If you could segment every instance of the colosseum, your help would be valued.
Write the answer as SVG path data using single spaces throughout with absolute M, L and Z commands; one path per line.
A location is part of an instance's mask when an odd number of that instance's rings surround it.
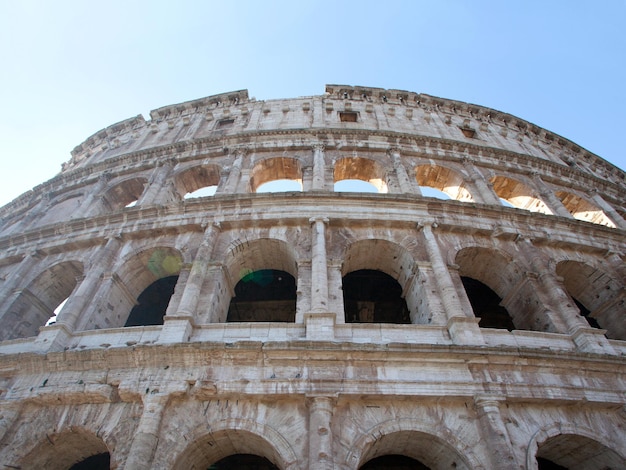
M 278 469 L 282 470 L 469 469 L 626 469 L 626 173 L 567 139 L 514 116 L 477 105 L 399 90 L 327 85 L 324 95 L 261 101 L 242 90 L 160 108 L 102 129 L 77 147 L 58 175 L 0 208 L 0 460 L 6 469 Z

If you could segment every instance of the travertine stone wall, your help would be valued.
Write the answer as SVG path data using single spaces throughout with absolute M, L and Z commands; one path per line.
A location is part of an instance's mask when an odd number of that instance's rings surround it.
M 280 469 L 356 469 L 378 456 L 397 454 L 413 458 L 434 469 L 537 469 L 537 457 L 577 468 L 623 468 L 626 464 L 624 356 L 626 352 L 626 174 L 570 141 L 513 116 L 479 106 L 404 91 L 329 85 L 321 96 L 265 101 L 252 100 L 245 90 L 156 109 L 148 122 L 141 115 L 106 128 L 77 147 L 59 175 L 0 209 L 0 461 L 17 468 L 67 469 L 87 457 L 109 452 L 111 469 L 203 469 L 232 454 L 252 454 L 267 458 Z M 227 322 L 227 314 L 237 283 L 249 273 L 269 269 L 287 272 L 297 281 L 294 322 Z M 359 270 L 379 271 L 398 281 L 411 323 L 355 323 L 346 318 L 341 278 Z M 156 280 L 178 275 L 162 324 L 123 327 L 140 294 Z M 477 279 L 496 293 L 516 327 L 511 330 L 480 327 L 462 279 Z M 283 179 L 297 182 L 302 191 L 257 193 L 262 184 Z M 335 182 L 360 179 L 377 192 L 334 192 Z M 185 196 L 210 186 L 215 194 L 192 198 Z M 66 298 L 53 323 L 45 324 Z M 431 197 L 433 188 L 449 198 Z

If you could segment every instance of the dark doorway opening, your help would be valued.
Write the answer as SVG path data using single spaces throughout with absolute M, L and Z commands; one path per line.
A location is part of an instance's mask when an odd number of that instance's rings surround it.
M 480 318 L 479 327 L 488 328 L 507 329 L 509 332 L 515 329 L 512 319 L 507 310 L 499 304 L 502 300 L 491 288 L 479 281 L 469 277 L 461 277 L 461 279 L 475 316 Z
M 235 287 L 235 295 L 231 300 L 227 317 L 227 322 L 294 322 L 296 309 L 296 282 L 294 277 L 286 271 L 268 269 L 251 272 L 242 278 Z
M 360 470 L 431 470 L 416 459 L 400 455 L 386 455 L 375 458 L 369 461 L 364 465 L 360 467 Z
M 594 317 L 590 316 L 590 310 L 586 308 L 583 304 L 576 299 L 572 297 L 580 313 L 586 320 L 591 327 L 599 329 L 602 329 L 601 325 L 598 322 Z
M 69 470 L 110 470 L 110 454 L 107 452 L 91 456 L 73 465 Z
M 345 315 L 345 321 L 351 323 L 382 323 L 407 324 L 411 322 L 408 308 L 402 294 L 402 288 L 396 280 L 387 274 L 377 270 L 359 270 L 349 273 L 342 278 Z
M 538 469 L 539 470 L 568 470 L 567 467 L 564 467 L 553 462 L 547 459 L 539 457 L 537 457 Z
M 125 326 L 135 326 L 162 325 L 164 316 L 178 279 L 177 275 L 162 278 L 154 282 L 143 291 L 139 296 L 137 300 L 138 304 L 132 309 Z
M 277 466 L 267 459 L 259 456 L 248 454 L 236 454 L 222 459 L 210 466 L 206 470 L 279 470 Z

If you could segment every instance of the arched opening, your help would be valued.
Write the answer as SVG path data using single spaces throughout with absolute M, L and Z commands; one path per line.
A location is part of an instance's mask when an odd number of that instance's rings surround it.
M 626 315 L 626 296 L 622 284 L 605 272 L 590 265 L 582 262 L 568 260 L 558 263 L 556 267 L 556 274 L 562 278 L 565 289 L 582 315 L 592 327 L 607 329 L 607 337 L 614 339 L 626 340 L 626 324 L 623 319 Z
M 597 441 L 587 437 L 571 434 L 561 434 L 548 439 L 539 446 L 536 456 L 539 470 L 557 470 L 562 468 L 569 469 L 585 470 L 606 469 L 626 469 L 626 459 L 611 449 Z
M 103 200 L 110 210 L 116 210 L 133 206 L 143 193 L 147 180 L 144 178 L 133 178 L 120 183 L 109 189 L 105 194 Z
M 342 280 L 342 284 L 344 300 L 345 318 L 346 322 L 355 323 L 385 323 L 406 324 L 411 323 L 407 305 L 402 295 L 402 288 L 396 279 L 381 271 L 368 269 L 363 269 L 348 273 Z
M 47 434 L 19 463 L 19 468 L 58 470 L 103 470 L 111 468 L 110 455 L 108 448 L 101 438 L 90 432 L 80 428 L 73 427 L 71 431 L 66 431 L 56 434 Z
M 588 201 L 572 193 L 564 191 L 560 191 L 555 194 L 561 201 L 565 207 L 572 215 L 576 219 L 615 228 L 615 225 L 600 208 Z
M 435 197 L 441 199 L 453 199 L 461 201 L 473 201 L 472 196 L 465 186 L 463 178 L 460 174 L 448 168 L 436 165 L 421 165 L 416 168 L 416 179 L 419 186 L 421 187 L 423 196 L 430 197 Z
M 493 186 L 494 191 L 504 204 L 513 207 L 523 209 L 533 212 L 537 212 L 547 214 L 553 214 L 542 200 L 535 196 L 532 189 L 519 181 L 503 176 L 495 176 L 490 180 Z
M 548 310 L 537 296 L 535 287 L 531 279 L 527 279 L 525 270 L 521 269 L 512 259 L 501 252 L 490 248 L 476 247 L 469 247 L 461 250 L 456 255 L 455 262 L 459 267 L 459 276 L 469 278 L 478 281 L 492 291 L 501 299 L 500 304 L 508 313 L 516 329 L 552 332 L 558 332 Z M 466 290 L 468 301 L 472 304 L 470 297 L 474 298 L 474 303 L 479 304 L 474 293 Z M 499 315 L 495 318 L 505 318 Z
M 349 157 L 340 159 L 335 165 L 334 170 L 334 175 L 335 191 L 343 191 L 372 192 L 370 186 L 366 186 L 361 183 L 356 183 L 356 180 L 367 183 L 375 188 L 377 193 L 388 193 L 388 188 L 385 179 L 385 172 L 383 167 L 374 160 L 358 157 Z M 345 180 L 350 181 L 337 186 L 337 185 Z
M 423 470 L 424 469 L 447 469 L 466 470 L 470 468 L 465 459 L 451 444 L 432 434 L 415 430 L 399 430 L 394 432 L 386 433 L 380 431 L 373 434 L 374 438 L 363 446 L 363 453 L 360 458 L 359 470 L 368 470 L 388 468 L 397 469 L 406 468 Z M 399 428 L 397 421 L 393 428 Z M 397 463 L 398 467 L 394 467 L 393 463 Z M 379 457 L 389 457 L 380 460 Z M 391 466 L 384 467 L 385 463 Z M 402 465 L 409 465 L 407 468 Z
M 264 269 L 252 271 L 242 277 L 235 287 L 235 295 L 231 300 L 227 316 L 227 322 L 242 322 L 246 321 L 257 322 L 294 322 L 296 309 L 296 280 L 290 273 L 281 270 Z
M 461 279 L 475 316 L 480 318 L 479 327 L 488 328 L 506 329 L 511 331 L 515 328 L 511 317 L 506 309 L 500 304 L 502 300 L 495 292 L 486 285 L 479 281 L 462 275 Z
M 405 323 L 428 324 L 432 321 L 432 317 L 429 305 L 426 301 L 425 283 L 413 281 L 419 276 L 412 254 L 399 244 L 385 240 L 377 239 L 365 239 L 356 241 L 350 244 L 342 256 L 344 261 L 341 270 L 343 281 L 343 294 L 345 321 L 360 321 L 359 307 L 363 307 L 362 312 L 366 315 L 367 306 L 372 307 L 373 297 L 387 295 L 386 306 L 393 305 L 396 313 L 391 315 L 392 323 Z M 363 292 L 370 298 L 361 298 L 359 293 L 366 290 L 358 283 L 366 279 L 372 284 L 371 293 Z M 387 318 L 387 315 L 378 314 L 377 318 Z M 358 305 L 353 302 L 371 302 Z M 381 303 L 380 312 L 386 311 Z
M 65 299 L 70 296 L 77 284 L 77 280 L 82 276 L 83 268 L 81 263 L 74 261 L 60 263 L 49 268 L 40 274 L 21 291 L 15 301 L 10 305 L 4 318 L 4 326 L 0 331 L 0 340 L 29 337 L 37 335 L 40 327 L 44 326 L 55 315 L 55 311 Z
M 155 281 L 146 288 L 137 298 L 137 304 L 133 307 L 125 324 L 124 327 L 135 326 L 162 325 L 164 321 L 164 316 L 178 280 L 178 275 L 163 277 Z
M 256 431 L 265 433 L 262 435 L 242 429 L 231 429 L 213 430 L 210 434 L 201 436 L 188 444 L 186 448 L 171 465 L 167 464 L 164 468 L 171 468 L 175 470 L 202 469 L 218 470 L 249 468 L 268 470 L 291 468 L 296 468 L 291 464 L 295 463 L 295 456 L 285 444 L 284 438 L 271 430 L 254 423 L 242 423 L 251 425 Z
M 279 470 L 278 467 L 266 458 L 250 454 L 236 454 L 224 458 L 209 466 L 207 470 L 233 470 L 235 469 L 240 470 Z
M 220 180 L 220 175 L 219 168 L 215 165 L 203 165 L 190 168 L 181 172 L 174 177 L 174 185 L 179 197 L 186 199 L 190 199 L 213 196 L 215 193 Z
M 296 289 L 298 274 L 298 268 L 294 246 L 282 240 L 263 238 L 244 242 L 238 241 L 228 253 L 226 267 L 228 281 L 221 283 L 222 289 L 214 295 L 216 300 L 214 321 L 294 321 L 297 308 L 297 294 Z M 232 292 L 227 286 L 235 284 Z
M 362 466 L 361 466 L 359 470 L 430 470 L 430 468 L 415 459 L 401 455 L 392 454 L 378 457 L 371 460 Z
M 252 170 L 250 178 L 250 188 L 252 192 L 259 192 L 260 187 L 267 183 L 281 180 L 283 184 L 277 183 L 273 186 L 265 187 L 263 192 L 302 191 L 302 170 L 298 159 L 283 157 L 272 158 L 266 159 L 256 164 Z M 288 184 L 290 189 L 281 189 L 287 187 Z M 285 183 L 286 179 L 290 183 Z
M 257 188 L 256 192 L 259 193 L 286 192 L 302 192 L 302 184 L 301 180 L 278 179 L 278 180 L 270 181 L 262 184 Z

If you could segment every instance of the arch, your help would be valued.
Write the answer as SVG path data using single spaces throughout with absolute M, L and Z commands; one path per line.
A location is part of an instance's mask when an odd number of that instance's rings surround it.
M 245 241 L 243 242 L 239 240 L 233 242 L 232 246 L 227 255 L 226 268 L 230 278 L 234 285 L 245 276 L 253 272 L 265 269 L 270 269 L 284 271 L 298 279 L 298 267 L 296 259 L 296 254 L 293 246 L 282 240 L 271 238 L 260 238 L 255 240 Z
M 293 180 L 298 182 L 302 188 L 302 170 L 300 162 L 296 158 L 280 157 L 271 157 L 258 162 L 252 169 L 250 177 L 250 188 L 252 192 L 257 192 L 260 186 L 271 181 L 280 180 Z
M 261 238 L 244 242 L 237 240 L 232 243 L 224 264 L 227 281 L 221 284 L 220 292 L 216 293 L 217 303 L 216 308 L 219 314 L 214 317 L 221 320 L 237 318 L 227 313 L 235 308 L 232 304 L 237 294 L 241 293 L 238 285 L 245 290 L 245 286 L 239 284 L 243 279 L 245 284 L 247 280 L 254 279 L 273 283 L 280 293 L 295 293 L 295 288 L 298 283 L 298 266 L 294 246 L 282 240 L 271 238 Z M 275 318 L 279 321 L 286 321 L 285 313 L 290 315 L 295 313 L 294 300 L 291 294 L 287 297 L 282 296 L 280 305 L 266 306 L 262 309 L 265 313 L 259 317 L 266 320 Z M 260 304 L 244 306 L 246 311 L 252 312 Z M 251 298 L 253 302 L 264 301 L 257 296 L 255 300 Z M 286 286 L 285 290 L 280 286 Z
M 508 177 L 498 175 L 491 178 L 490 182 L 492 183 L 494 191 L 499 198 L 509 203 L 514 207 L 527 210 L 531 212 L 537 212 L 551 215 L 552 211 L 548 208 L 542 200 L 534 195 L 534 191 L 531 188 L 519 181 Z
M 79 278 L 83 276 L 83 264 L 78 261 L 65 261 L 48 267 L 35 278 L 24 288 L 20 290 L 18 296 L 8 309 L 3 321 L 4 325 L 0 332 L 0 340 L 34 336 L 38 333 L 39 327 L 44 326 L 49 319 L 54 316 L 54 310 L 72 293 L 76 286 Z
M 100 327 L 114 328 L 124 326 L 130 316 L 132 310 L 138 303 L 138 298 L 150 285 L 161 279 L 179 275 L 184 261 L 182 254 L 175 248 L 164 246 L 158 246 L 133 253 L 125 258 L 119 263 L 114 275 L 109 280 L 109 291 L 107 295 L 107 307 L 98 309 L 102 316 L 89 318 L 87 324 L 81 325 L 81 329 L 90 329 Z
M 359 468 L 369 461 L 380 456 L 395 454 L 406 456 L 419 461 L 430 468 L 454 468 L 458 470 L 480 469 L 484 468 L 477 459 L 470 447 L 458 439 L 453 432 L 442 425 L 430 426 L 422 421 L 406 418 L 400 418 L 382 422 L 364 432 L 354 443 L 346 458 L 346 467 L 351 468 Z
M 624 455 L 624 444 L 617 452 L 618 444 L 596 431 L 579 424 L 573 425 L 566 423 L 553 423 L 540 429 L 531 437 L 526 454 L 526 469 L 531 470 L 538 470 L 537 457 L 544 458 L 556 464 L 569 468 L 574 468 L 584 470 L 594 470 L 598 468 L 617 469 L 626 468 L 626 459 Z
M 371 184 L 377 189 L 379 193 L 387 193 L 388 189 L 385 175 L 386 175 L 384 167 L 374 160 L 360 157 L 346 157 L 340 159 L 335 163 L 334 170 L 334 183 L 345 180 L 359 180 L 367 182 Z
M 549 317 L 545 308 L 536 295 L 534 287 L 527 274 L 508 254 L 496 249 L 472 246 L 464 248 L 457 252 L 455 262 L 459 267 L 459 275 L 478 281 L 497 294 L 503 300 L 499 303 L 506 309 L 512 320 L 515 329 L 556 332 L 556 329 Z
M 626 297 L 623 285 L 604 271 L 583 262 L 568 260 L 557 263 L 556 274 L 562 278 L 565 289 L 576 303 L 583 316 L 596 321 L 599 327 L 607 330 L 607 337 L 615 339 L 626 340 Z
M 220 181 L 220 168 L 216 165 L 211 164 L 209 165 L 198 165 L 181 171 L 174 175 L 174 185 L 180 198 L 201 197 L 209 194 L 200 193 L 200 190 L 207 188 L 216 188 Z
M 559 191 L 555 193 L 565 207 L 572 215 L 576 219 L 593 223 L 607 226 L 611 228 L 615 228 L 615 224 L 611 221 L 601 209 L 587 200 L 573 193 L 565 191 Z
M 462 175 L 452 169 L 442 166 L 432 164 L 428 165 L 421 165 L 415 168 L 417 184 L 421 187 L 426 187 L 435 189 L 444 193 L 452 199 L 470 202 L 474 200 L 471 194 L 467 189 Z
M 104 193 L 103 200 L 109 210 L 116 210 L 121 209 L 132 204 L 140 198 L 147 183 L 147 179 L 143 177 L 138 177 L 134 178 L 130 178 L 116 184 L 110 188 Z
M 251 454 L 260 456 L 267 459 L 282 470 L 296 470 L 299 466 L 295 452 L 285 437 L 269 425 L 246 419 L 229 419 L 210 424 L 210 432 L 206 432 L 206 426 L 198 430 L 194 439 L 173 462 L 172 470 L 186 470 L 190 468 L 205 468 L 225 457 L 236 454 Z
M 38 444 L 19 461 L 20 468 L 43 468 L 51 470 L 66 470 L 72 468 L 79 468 L 80 463 L 90 458 L 101 461 L 106 455 L 110 456 L 110 452 L 104 441 L 92 432 L 83 428 L 74 426 L 58 433 L 46 434 L 46 439 L 41 439 Z M 103 456 L 99 459 L 94 458 L 99 455 Z M 93 466 L 89 468 L 102 468 Z
M 368 239 L 355 241 L 347 246 L 343 258 L 341 273 L 343 279 L 350 273 L 368 270 L 384 273 L 397 282 L 401 291 L 400 296 L 405 299 L 407 311 L 412 323 L 428 324 L 431 320 L 429 310 L 425 300 L 426 296 L 423 290 L 423 284 L 415 281 L 417 268 L 415 260 L 407 249 L 396 243 L 381 239 Z

